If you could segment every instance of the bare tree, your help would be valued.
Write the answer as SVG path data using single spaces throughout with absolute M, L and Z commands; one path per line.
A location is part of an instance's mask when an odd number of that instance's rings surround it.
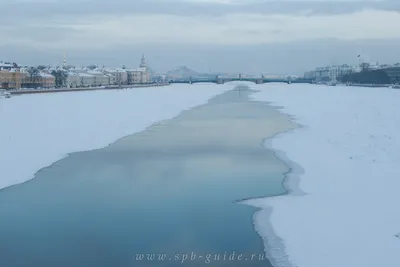
M 33 67 L 29 67 L 27 70 L 29 74 L 30 80 L 32 82 L 37 81 L 40 77 L 40 72 L 38 68 Z
M 55 83 L 56 87 L 62 87 L 66 85 L 66 82 L 68 77 L 68 73 L 65 71 L 60 69 L 58 70 L 53 70 L 51 74 L 55 77 Z

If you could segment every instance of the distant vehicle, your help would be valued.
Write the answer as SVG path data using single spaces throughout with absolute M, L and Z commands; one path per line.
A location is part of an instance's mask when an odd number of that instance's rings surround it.
M 394 84 L 390 86 L 392 89 L 400 89 L 400 84 Z

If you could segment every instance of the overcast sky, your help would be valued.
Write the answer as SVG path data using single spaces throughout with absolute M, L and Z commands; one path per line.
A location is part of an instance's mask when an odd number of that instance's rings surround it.
M 134 67 L 139 64 L 141 53 L 145 54 L 150 65 L 158 71 L 164 71 L 180 65 L 186 65 L 199 71 L 255 72 L 284 73 L 301 73 L 307 69 L 322 65 L 344 63 L 356 64 L 358 53 L 367 61 L 385 63 L 400 62 L 400 0 L 316 0 L 312 1 L 298 0 L 120 0 L 0 0 L 0 60 L 15 61 L 21 64 L 60 64 L 66 51 L 68 63 L 79 65 L 96 64 L 111 66 L 119 66 L 123 64 Z

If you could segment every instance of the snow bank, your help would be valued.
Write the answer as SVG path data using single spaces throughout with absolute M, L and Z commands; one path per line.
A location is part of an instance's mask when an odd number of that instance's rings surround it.
M 208 99 L 215 95 L 232 88 L 232 86 L 224 85 L 219 86 L 198 84 L 199 85 L 173 85 L 165 87 L 143 88 L 120 90 L 42 94 L 15 96 L 9 99 L 0 99 L 0 189 L 5 187 L 23 182 L 31 179 L 38 170 L 66 156 L 70 152 L 89 150 L 104 147 L 120 138 L 143 130 L 154 122 L 174 117 L 182 111 L 207 102 Z
M 400 91 L 386 88 L 334 87 L 311 85 L 289 85 L 268 84 L 253 87 L 263 91 L 253 95 L 256 100 L 268 101 L 275 105 L 284 106 L 283 112 L 293 115 L 304 127 L 281 135 L 271 141 L 272 146 L 283 160 L 289 159 L 299 164 L 301 168 L 294 166 L 294 172 L 288 176 L 287 185 L 295 190 L 293 182 L 299 177 L 299 186 L 304 195 L 299 194 L 298 190 L 288 195 L 252 201 L 251 204 L 264 208 L 255 215 L 256 228 L 263 237 L 267 246 L 274 246 L 269 252 L 275 259 L 275 266 L 322 267 L 373 267 L 377 266 L 394 267 L 400 266 L 400 240 L 396 235 L 400 233 L 400 214 L 399 210 L 400 196 L 400 107 L 399 103 Z M 272 235 L 270 225 L 275 234 Z

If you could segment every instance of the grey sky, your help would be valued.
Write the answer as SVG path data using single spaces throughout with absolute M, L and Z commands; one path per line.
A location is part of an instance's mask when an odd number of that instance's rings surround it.
M 93 63 L 114 66 L 127 65 L 136 67 L 142 53 L 146 54 L 152 67 L 161 71 L 185 64 L 201 71 L 261 71 L 275 73 L 299 73 L 315 65 L 338 63 L 355 63 L 356 53 L 362 53 L 364 58 L 369 61 L 392 62 L 400 61 L 398 50 L 400 35 L 400 0 L 369 1 L 361 0 L 319 0 L 311 1 L 293 0 L 289 1 L 235 0 L 90 0 L 0 0 L 0 59 L 20 62 L 21 64 L 60 63 L 65 50 L 70 64 L 88 64 Z

